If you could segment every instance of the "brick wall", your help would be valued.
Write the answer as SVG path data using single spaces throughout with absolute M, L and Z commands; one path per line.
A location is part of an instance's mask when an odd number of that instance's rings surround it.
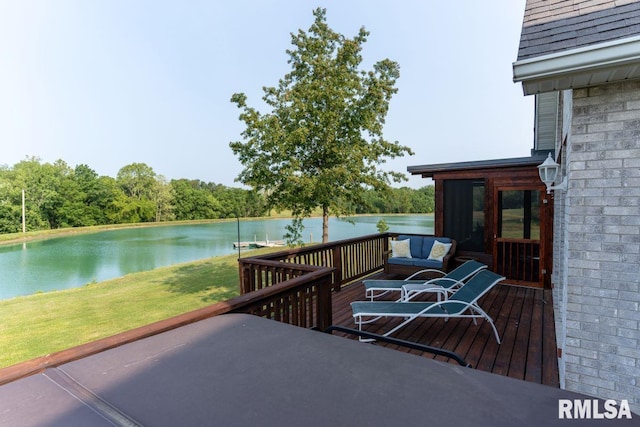
M 556 224 L 566 219 L 567 234 L 562 236 L 563 226 L 554 229 L 556 267 L 562 267 L 553 273 L 560 304 L 560 342 L 564 341 L 562 370 L 566 389 L 604 398 L 627 399 L 636 413 L 640 411 L 640 82 L 626 82 L 585 89 L 574 89 L 570 136 L 568 147 L 569 190 L 555 202 L 566 203 L 567 217 L 562 208 L 556 211 Z M 564 263 L 568 269 L 560 275 Z M 562 311 L 567 318 L 562 324 Z

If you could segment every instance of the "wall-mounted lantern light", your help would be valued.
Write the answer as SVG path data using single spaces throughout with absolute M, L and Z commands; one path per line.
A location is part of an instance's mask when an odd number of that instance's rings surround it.
M 566 190 L 567 186 L 566 179 L 563 179 L 561 183 L 555 186 L 552 184 L 557 180 L 560 168 L 559 164 L 555 162 L 550 153 L 543 163 L 538 166 L 540 178 L 546 186 L 547 190 L 547 194 L 550 194 L 551 190 Z

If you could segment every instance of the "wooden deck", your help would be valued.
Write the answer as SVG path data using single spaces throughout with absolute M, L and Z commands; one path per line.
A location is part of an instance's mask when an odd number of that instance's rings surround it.
M 446 322 L 441 319 L 417 319 L 397 332 L 393 336 L 397 338 L 446 349 L 456 353 L 477 369 L 519 379 L 559 388 L 557 357 L 552 295 L 550 290 L 508 285 L 498 285 L 480 300 L 479 304 L 493 319 L 502 341 L 498 346 L 491 328 L 484 320 L 478 320 L 478 325 L 474 325 L 472 319 L 452 319 Z M 355 327 L 350 306 L 350 302 L 364 299 L 364 286 L 359 282 L 345 287 L 333 297 L 333 324 L 351 328 Z M 381 319 L 376 322 L 366 326 L 364 330 L 375 333 L 383 333 L 399 322 L 395 319 Z M 444 357 L 407 349 L 389 346 L 397 349 L 440 360 L 447 361 Z M 375 344 L 388 346 L 382 343 Z

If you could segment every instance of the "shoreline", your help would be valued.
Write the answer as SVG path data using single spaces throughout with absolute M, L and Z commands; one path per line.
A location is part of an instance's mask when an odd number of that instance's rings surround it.
M 172 221 L 157 222 L 117 224 L 80 227 L 73 227 L 56 229 L 21 232 L 17 233 L 0 234 L 0 246 L 24 243 L 79 234 L 87 234 L 122 229 L 186 225 L 236 221 L 238 218 L 218 218 L 220 219 L 198 220 Z M 433 213 L 421 213 L 417 214 L 403 213 L 393 213 L 391 214 L 361 214 L 338 217 L 341 218 L 375 216 L 382 216 L 424 215 L 433 216 Z M 239 219 L 244 221 L 249 220 L 290 219 L 290 215 L 276 215 L 271 216 L 255 217 L 244 217 Z M 318 218 L 317 214 L 307 218 Z
M 196 227 L 230 228 L 235 226 L 236 218 L 210 220 L 182 221 L 155 223 L 125 224 L 110 226 L 81 227 L 31 232 L 24 236 L 8 235 L 0 236 L 0 246 L 3 252 L 8 251 L 9 260 L 19 261 L 19 264 L 7 263 L 7 258 L 3 258 L 3 264 L 6 268 L 1 276 L 6 285 L 1 300 L 59 290 L 69 289 L 103 282 L 122 276 L 117 273 L 138 272 L 139 267 L 118 270 L 114 270 L 115 274 L 98 274 L 98 265 L 105 264 L 105 260 L 94 260 L 88 254 L 94 252 L 65 252 L 65 242 L 89 239 L 106 239 L 111 242 L 111 236 L 120 236 L 113 241 L 120 241 L 124 238 L 119 233 L 149 236 L 165 236 L 163 229 L 175 229 L 168 234 L 192 235 Z M 209 250 L 192 253 L 191 256 L 184 256 L 165 259 L 161 262 L 154 262 L 146 267 L 166 267 L 190 260 L 197 261 L 217 256 L 233 255 L 241 249 L 230 249 L 217 244 Z M 42 265 L 49 265 L 55 274 L 55 279 L 48 280 L 40 273 L 41 280 L 33 280 L 34 274 L 16 276 L 10 275 L 10 271 L 17 267 L 21 271 L 43 271 Z M 373 214 L 366 214 L 340 218 L 332 217 L 337 223 L 351 219 L 357 223 L 362 222 L 374 234 L 373 225 L 381 215 Z M 277 220 L 279 230 L 289 217 L 279 216 L 242 218 L 242 222 L 249 224 L 257 221 L 264 224 Z M 434 214 L 390 214 L 385 216 L 389 222 L 394 223 L 393 217 L 406 217 L 409 222 L 429 220 Z M 56 249 L 31 268 L 31 264 L 25 260 L 48 253 L 41 245 L 54 245 Z M 129 252 L 128 248 L 121 247 L 108 258 L 111 262 Z M 55 258 L 59 252 L 65 254 L 59 266 L 52 264 L 50 255 Z M 34 256 L 21 255 L 25 249 L 34 247 Z M 318 216 L 309 218 L 316 232 Z M 67 274 L 69 269 L 78 270 L 77 274 Z M 243 256 L 252 256 L 246 248 Z M 282 246 L 275 246 L 279 250 L 287 249 Z M 346 237 L 338 233 L 337 239 Z M 401 220 L 398 225 L 405 224 L 405 220 Z M 237 239 L 228 237 L 232 243 Z M 118 234 L 106 233 L 108 230 Z M 163 227 L 155 229 L 151 227 Z M 373 217 L 377 219 L 366 219 Z
M 0 245 L 5 245 L 16 244 L 67 236 L 81 234 L 88 234 L 106 231 L 135 228 L 144 228 L 168 226 L 174 226 L 236 221 L 236 218 L 225 218 L 221 219 L 201 220 L 172 221 L 126 224 L 118 224 L 82 227 L 73 227 L 48 230 L 29 231 L 25 233 L 13 233 L 0 235 Z M 277 219 L 274 217 L 257 217 L 254 219 Z M 239 218 L 242 220 L 247 218 Z
M 46 240 L 46 239 L 78 234 L 88 234 L 98 232 L 132 228 L 143 228 L 161 226 L 168 226 L 198 224 L 218 222 L 234 221 L 237 219 L 231 219 L 199 220 L 183 221 L 161 222 L 147 223 L 125 224 L 118 224 L 82 227 L 73 227 L 47 230 L 29 231 L 25 233 L 12 233 L 0 235 L 0 245 L 9 244 L 14 244 L 39 240 Z

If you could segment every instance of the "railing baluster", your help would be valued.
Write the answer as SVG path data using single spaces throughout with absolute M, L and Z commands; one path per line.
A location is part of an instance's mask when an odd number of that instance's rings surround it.
M 240 288 L 243 296 L 256 291 L 265 292 L 270 289 L 286 287 L 287 283 L 300 280 L 301 285 L 267 301 L 263 301 L 248 311 L 255 314 L 302 326 L 324 329 L 323 325 L 329 326 L 331 322 L 331 291 L 339 291 L 342 285 L 374 272 L 383 268 L 384 264 L 383 256 L 388 247 L 389 233 L 382 233 L 368 236 L 290 250 L 254 257 L 241 258 L 239 270 L 241 274 Z M 325 275 L 320 281 L 314 278 L 317 271 L 324 271 Z

